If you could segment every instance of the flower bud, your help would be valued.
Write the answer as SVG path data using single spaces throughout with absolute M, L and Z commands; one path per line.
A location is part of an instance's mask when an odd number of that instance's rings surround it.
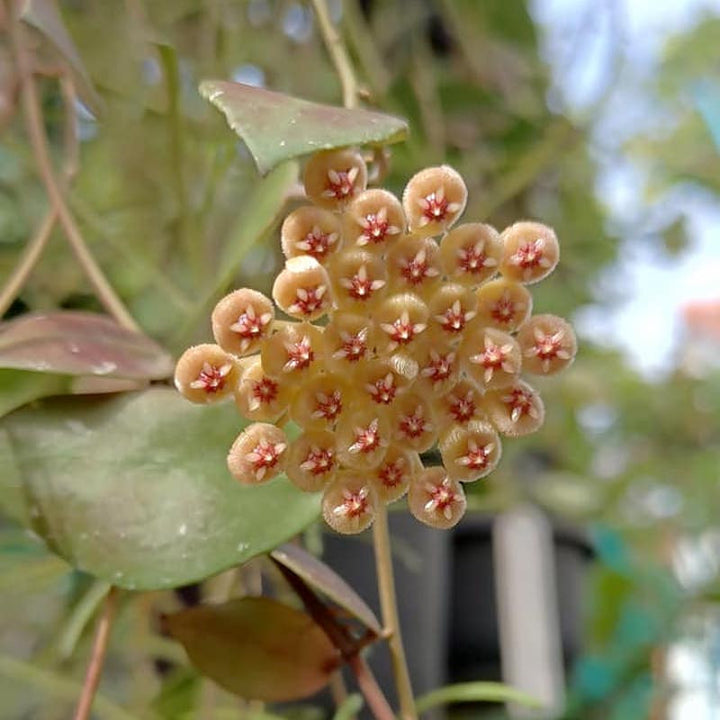
M 254 423 L 249 426 L 237 437 L 230 450 L 227 459 L 228 468 L 233 476 L 239 481 L 245 484 L 258 484 L 266 482 L 282 471 L 286 460 L 288 443 L 284 432 L 274 425 L 266 423 Z
M 376 469 L 372 471 L 371 480 L 381 502 L 388 504 L 401 498 L 406 494 L 412 477 L 423 470 L 423 465 L 418 453 L 403 448 L 397 445 L 391 445 L 388 450 L 382 462 Z
M 273 286 L 272 295 L 277 305 L 290 316 L 302 320 L 314 320 L 325 314 L 332 305 L 329 277 L 324 267 L 311 256 L 297 256 L 287 260 L 285 267 L 278 275 Z
M 473 421 L 486 419 L 486 415 L 482 392 L 476 384 L 467 379 L 462 379 L 448 392 L 437 397 L 434 402 L 434 408 L 440 427 L 446 426 L 453 423 L 460 425 L 465 425 Z
M 426 168 L 420 171 L 410 179 L 403 194 L 403 204 L 408 222 L 410 232 L 423 236 L 433 236 L 441 234 L 454 224 L 464 210 L 467 198 L 467 188 L 460 174 L 451 167 L 443 166 Z
M 522 381 L 516 381 L 513 385 L 486 393 L 485 401 L 489 417 L 500 432 L 510 437 L 523 436 L 537 431 L 542 425 L 544 418 L 544 406 L 542 400 L 536 391 L 529 385 Z
M 232 394 L 238 382 L 240 374 L 239 368 L 234 358 L 217 345 L 209 344 L 203 344 L 188 348 L 178 361 L 175 372 L 175 386 L 188 400 L 200 404 L 212 403 L 223 399 Z
M 211 318 L 213 334 L 217 343 L 226 351 L 241 356 L 247 355 L 257 351 L 263 339 L 269 335 L 274 317 L 274 307 L 269 298 L 252 289 L 243 288 L 233 292 L 221 299 L 213 310 Z
M 323 340 L 326 365 L 329 370 L 342 373 L 353 372 L 372 356 L 377 342 L 377 331 L 373 322 L 365 316 L 351 313 L 334 312 L 323 334 Z
M 440 438 L 439 449 L 443 460 L 443 464 L 449 476 L 463 482 L 474 481 L 484 477 L 494 470 L 500 460 L 501 452 L 501 445 L 499 435 L 489 422 L 473 421 L 463 426 L 454 425 Z
M 424 299 L 428 298 L 440 285 L 442 278 L 439 247 L 432 238 L 422 238 L 414 236 L 406 236 L 394 243 L 387 254 L 387 260 L 389 291 L 395 293 L 412 292 Z
M 358 380 L 362 386 L 367 398 L 378 405 L 390 405 L 395 399 L 397 394 L 401 393 L 409 387 L 416 377 L 418 372 L 417 362 L 407 354 L 398 352 L 386 357 L 370 360 L 363 368 Z
M 290 379 L 295 381 L 322 366 L 324 354 L 324 347 L 321 329 L 309 323 L 283 323 L 274 334 L 263 343 L 261 355 L 264 370 L 270 377 Z
M 340 418 L 337 429 L 337 436 L 338 456 L 343 465 L 361 471 L 366 471 L 377 467 L 383 459 L 390 444 L 390 430 L 387 417 L 375 407 L 362 403 L 355 403 L 351 409 Z
M 323 517 L 328 525 L 336 531 L 343 534 L 356 534 L 363 531 L 371 525 L 375 517 L 377 510 L 378 499 L 376 491 L 370 482 L 360 474 L 350 471 L 340 473 L 337 477 L 325 490 L 322 502 Z
M 248 363 L 236 388 L 235 395 L 236 406 L 243 417 L 251 420 L 262 421 L 274 421 L 286 410 L 293 395 L 294 389 L 288 382 L 281 378 L 273 378 L 266 374 L 259 357 L 248 358 Z
M 500 266 L 500 271 L 505 278 L 528 284 L 538 282 L 550 274 L 557 264 L 559 257 L 559 246 L 557 238 L 552 229 L 539 223 L 527 221 L 523 221 L 514 224 L 504 230 L 501 236 L 504 245 L 503 256 Z
M 457 227 L 444 236 L 440 245 L 440 251 L 443 270 L 450 280 L 468 286 L 477 286 L 496 274 L 503 254 L 503 244 L 498 233 L 492 226 L 480 223 L 467 223 Z
M 344 251 L 334 258 L 330 268 L 330 273 L 336 304 L 339 309 L 363 314 L 369 312 L 383 296 L 386 283 L 386 272 L 384 263 L 379 256 L 362 250 L 350 249 Z
M 312 206 L 303 206 L 295 210 L 288 215 L 283 223 L 281 230 L 281 246 L 284 254 L 287 259 L 301 255 L 309 255 L 324 265 L 328 256 L 339 250 L 340 246 L 341 231 L 340 222 L 337 216 L 328 210 Z
M 330 373 L 323 373 L 308 377 L 307 381 L 300 386 L 292 402 L 290 410 L 290 416 L 293 421 L 305 429 L 331 429 L 335 426 L 343 411 L 349 395 L 348 386 L 341 380 L 340 376 Z
M 439 330 L 433 331 L 429 330 L 422 338 L 414 354 L 417 359 L 419 368 L 418 378 L 414 388 L 417 392 L 434 396 L 445 395 L 458 382 L 460 371 L 460 366 L 457 348 L 453 347 Z
M 409 346 L 426 330 L 428 321 L 428 308 L 417 296 L 410 293 L 403 293 L 386 298 L 378 308 L 376 314 L 376 321 L 380 330 L 381 341 L 377 350 L 381 353 L 394 352 L 397 348 Z
M 431 467 L 425 469 L 416 475 L 411 481 L 408 494 L 408 505 L 411 512 L 416 519 L 432 527 L 440 529 L 447 529 L 457 524 L 465 513 L 466 507 L 465 493 L 459 482 L 450 478 L 443 467 Z
M 491 326 L 507 332 L 512 332 L 519 328 L 529 317 L 532 309 L 532 297 L 529 291 L 521 284 L 502 278 L 487 282 L 476 291 L 477 303 L 477 314 L 475 324 L 482 326 Z
M 416 392 L 408 392 L 399 397 L 393 406 L 389 416 L 392 426 L 393 439 L 396 444 L 419 452 L 423 452 L 430 449 L 434 444 L 437 438 L 438 432 L 437 424 L 434 418 L 430 402 Z
M 332 210 L 340 210 L 365 189 L 367 182 L 367 169 L 363 158 L 357 151 L 350 149 L 339 149 L 319 152 L 311 156 L 306 164 L 303 178 L 306 195 L 318 206 Z
M 337 467 L 335 439 L 333 433 L 323 430 L 307 430 L 289 444 L 285 473 L 300 490 L 307 492 L 319 492 L 334 478 Z
M 345 242 L 350 246 L 359 246 L 371 252 L 384 252 L 389 243 L 404 233 L 406 225 L 405 218 L 401 204 L 393 194 L 383 189 L 372 189 L 359 194 L 343 214 L 343 231 Z
M 428 304 L 431 326 L 440 330 L 448 340 L 455 342 L 460 338 L 467 324 L 476 316 L 477 298 L 472 290 L 459 284 L 443 284 L 432 296 Z
M 561 318 L 553 315 L 546 314 L 531 317 L 520 330 L 517 337 L 523 356 L 523 369 L 530 373 L 547 375 L 554 374 L 562 370 L 572 362 L 577 351 L 577 343 L 574 331 L 568 322 Z
M 472 379 L 477 383 L 479 387 L 487 389 L 505 387 L 513 384 L 519 375 L 522 362 L 520 348 L 516 340 L 510 335 L 492 327 L 474 329 L 464 338 L 459 350 L 460 356 L 464 367 Z

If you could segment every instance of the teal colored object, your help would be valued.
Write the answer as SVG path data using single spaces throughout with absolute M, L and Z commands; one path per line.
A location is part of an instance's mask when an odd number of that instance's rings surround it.
M 575 671 L 575 686 L 582 696 L 592 701 L 599 701 L 611 693 L 615 687 L 618 680 L 617 672 L 611 664 L 601 658 L 588 656 L 582 659 L 577 663 Z
M 591 537 L 594 548 L 600 560 L 610 568 L 615 571 L 621 574 L 628 574 L 631 570 L 631 564 L 627 546 L 621 535 L 617 532 L 606 526 L 600 525 L 596 525 L 591 528 Z
M 710 133 L 716 148 L 720 151 L 720 84 L 709 80 L 705 80 L 696 84 L 692 90 L 693 99 L 698 110 Z

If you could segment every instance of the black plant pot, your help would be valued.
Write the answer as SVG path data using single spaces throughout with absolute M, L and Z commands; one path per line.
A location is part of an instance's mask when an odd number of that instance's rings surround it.
M 451 682 L 502 679 L 491 516 L 469 514 L 452 532 L 441 532 L 420 524 L 407 513 L 393 512 L 390 516 L 390 530 L 393 541 L 396 585 L 403 638 L 415 694 L 419 695 Z M 560 638 L 565 667 L 570 666 L 582 647 L 582 591 L 587 570 L 593 551 L 583 532 L 555 523 L 553 532 Z M 371 533 L 354 538 L 327 533 L 324 538 L 324 560 L 349 582 L 380 616 Z M 383 643 L 377 643 L 368 658 L 382 688 L 392 703 L 396 701 L 389 655 Z M 477 706 L 477 716 L 488 706 Z M 434 717 L 444 717 L 439 710 Z

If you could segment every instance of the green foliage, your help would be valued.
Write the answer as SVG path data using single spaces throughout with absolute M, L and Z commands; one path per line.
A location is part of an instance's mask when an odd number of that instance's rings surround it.
M 360 109 L 350 110 L 333 106 L 326 106 L 243 84 L 216 80 L 205 80 L 200 85 L 200 94 L 223 112 L 230 127 L 243 138 L 252 153 L 260 172 L 264 174 L 283 161 L 323 150 L 352 145 L 380 145 L 393 143 L 404 139 L 407 133 L 407 124 L 403 120 Z
M 269 550 L 301 531 L 319 512 L 317 497 L 299 492 L 283 477 L 262 488 L 241 487 L 229 478 L 225 462 L 226 451 L 241 428 L 235 409 L 227 406 L 193 407 L 172 389 L 154 388 L 140 393 L 106 397 L 64 398 L 48 401 L 5 418 L 1 431 L 8 441 L 2 445 L 2 468 L 17 468 L 17 478 L 3 473 L 3 494 L 22 492 L 32 527 L 52 549 L 76 567 L 122 587 L 133 589 L 169 588 L 199 580 Z

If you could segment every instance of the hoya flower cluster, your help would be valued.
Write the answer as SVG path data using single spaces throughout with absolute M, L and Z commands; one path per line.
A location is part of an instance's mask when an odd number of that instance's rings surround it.
M 448 166 L 426 168 L 410 179 L 401 201 L 384 189 L 366 189 L 367 171 L 361 155 L 351 149 L 318 153 L 308 161 L 304 175 L 305 190 L 312 203 L 294 210 L 282 224 L 281 241 L 286 263 L 273 285 L 273 301 L 253 289 L 239 289 L 222 299 L 211 314 L 215 343 L 191 347 L 178 362 L 175 385 L 192 401 L 204 403 L 232 396 L 241 414 L 253 422 L 239 435 L 228 453 L 228 467 L 235 479 L 247 484 L 264 483 L 283 471 L 300 490 L 323 493 L 323 515 L 328 524 L 343 534 L 360 532 L 372 522 L 378 503 L 391 503 L 407 493 L 410 510 L 421 521 L 441 529 L 453 526 L 466 511 L 463 483 L 486 477 L 496 466 L 501 456 L 501 436 L 512 437 L 534 432 L 543 422 L 544 406 L 537 392 L 520 377 L 521 371 L 537 375 L 556 374 L 573 360 L 577 343 L 569 323 L 550 314 L 534 315 L 528 286 L 546 277 L 558 263 L 558 241 L 552 229 L 534 222 L 518 222 L 500 233 L 483 223 L 456 224 L 465 207 L 467 192 L 462 176 Z M 425 468 L 420 455 L 437 446 L 443 464 Z M 290 421 L 302 431 L 291 439 L 282 428 Z M 278 307 L 291 321 L 276 317 Z

